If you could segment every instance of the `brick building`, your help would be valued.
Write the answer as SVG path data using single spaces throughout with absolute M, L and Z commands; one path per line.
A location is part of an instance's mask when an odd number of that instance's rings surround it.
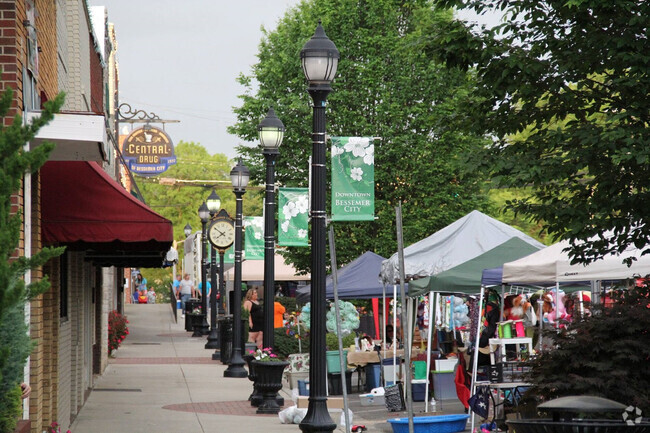
M 122 309 L 125 267 L 159 267 L 173 240 L 171 223 L 135 199 L 117 183 L 120 170 L 115 131 L 118 79 L 115 32 L 108 23 L 104 8 L 93 8 L 92 15 L 85 0 L 0 0 L 0 66 L 2 70 L 1 91 L 11 86 L 15 91 L 12 109 L 27 121 L 38 115 L 43 102 L 53 98 L 60 92 L 66 92 L 65 106 L 50 124 L 40 130 L 36 139 L 26 145 L 32 148 L 46 140 L 57 144 L 48 161 L 36 175 L 25 175 L 21 189 L 12 197 L 13 209 L 23 217 L 23 227 L 18 255 L 29 256 L 46 245 L 63 245 L 67 247 L 65 254 L 26 276 L 27 283 L 48 275 L 53 287 L 28 305 L 30 332 L 37 344 L 30 358 L 25 378 L 32 385 L 32 393 L 25 405 L 23 418 L 30 421 L 32 433 L 40 433 L 55 420 L 64 432 L 83 405 L 96 376 L 104 371 L 108 361 L 107 340 L 108 312 Z M 11 122 L 12 115 L 2 121 Z

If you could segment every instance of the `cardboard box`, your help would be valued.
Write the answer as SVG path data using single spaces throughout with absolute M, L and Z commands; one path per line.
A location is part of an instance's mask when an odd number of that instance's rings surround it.
M 341 409 L 344 407 L 343 402 L 343 397 L 327 397 L 327 406 L 328 410 L 331 409 Z M 309 397 L 305 396 L 299 396 L 296 404 L 298 408 L 308 408 Z

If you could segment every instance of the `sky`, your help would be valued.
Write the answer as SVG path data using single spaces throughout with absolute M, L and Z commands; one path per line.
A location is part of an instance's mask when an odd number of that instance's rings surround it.
M 272 31 L 288 9 L 297 5 L 300 0 L 187 0 L 89 0 L 90 6 L 106 6 L 109 20 L 115 26 L 119 72 L 119 102 L 129 104 L 134 110 L 140 109 L 166 120 L 179 120 L 181 123 L 167 123 L 164 128 L 175 145 L 180 141 L 201 143 L 210 154 L 221 153 L 232 159 L 236 156 L 236 146 L 240 144 L 254 145 L 229 134 L 226 129 L 237 121 L 231 107 L 242 105 L 238 97 L 245 89 L 235 81 L 241 73 L 249 75 L 251 68 L 257 61 L 258 47 L 263 35 L 260 26 Z M 470 14 L 460 14 L 465 19 L 476 19 Z
M 250 74 L 251 66 L 257 62 L 256 56 L 262 36 L 261 25 L 268 30 L 275 29 L 279 20 L 290 7 L 298 4 L 300 0 L 252 0 L 222 1 L 191 0 L 187 1 L 169 0 L 89 0 L 90 6 L 106 6 L 108 13 L 108 21 L 114 24 L 118 46 L 117 53 L 119 68 L 119 103 L 129 103 L 133 109 L 140 109 L 166 120 L 180 120 L 180 123 L 168 123 L 164 127 L 175 145 L 180 141 L 201 143 L 210 154 L 221 153 L 233 159 L 236 155 L 235 147 L 243 142 L 235 136 L 227 133 L 226 128 L 237 121 L 231 107 L 241 105 L 238 97 L 245 89 L 235 81 L 239 73 Z

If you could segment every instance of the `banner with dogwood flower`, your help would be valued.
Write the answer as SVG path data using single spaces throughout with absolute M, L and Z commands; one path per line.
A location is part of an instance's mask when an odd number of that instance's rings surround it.
M 264 260 L 264 217 L 244 217 L 243 222 L 245 233 L 245 245 L 244 249 L 245 253 L 245 258 L 248 260 Z
M 363 221 L 374 220 L 374 146 L 372 137 L 332 137 L 331 160 L 332 185 L 331 206 L 331 220 L 336 221 Z
M 278 246 L 309 246 L 308 234 L 309 214 L 309 193 L 308 188 L 279 188 L 278 193 L 278 203 L 279 215 Z

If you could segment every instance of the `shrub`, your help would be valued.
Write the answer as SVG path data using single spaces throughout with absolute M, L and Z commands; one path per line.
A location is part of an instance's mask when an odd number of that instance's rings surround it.
M 287 313 L 291 314 L 297 310 L 296 303 L 296 299 L 291 297 L 282 296 L 280 297 L 276 297 L 275 300 L 277 302 L 284 306 Z
M 337 334 L 333 333 L 326 333 L 326 342 L 327 350 L 338 350 L 338 339 Z M 342 336 L 342 345 L 344 350 L 355 344 L 355 340 L 356 334 L 352 333 Z
M 22 392 L 20 386 L 16 385 L 10 389 L 7 393 L 0 395 L 0 406 L 2 407 L 2 411 L 0 411 L 0 431 L 5 432 L 13 432 L 22 413 L 22 409 L 21 396 Z
M 127 325 L 129 323 L 126 317 L 114 310 L 109 313 L 108 330 L 108 345 L 109 357 L 113 351 L 118 349 L 122 342 L 130 332 Z
M 274 333 L 274 349 L 277 355 L 284 359 L 288 358 L 288 354 L 299 353 L 299 338 L 303 353 L 309 353 L 310 341 L 308 332 L 302 327 L 299 335 L 296 326 L 289 325 L 282 328 L 275 328 Z
M 13 431 L 16 422 L 22 412 L 20 384 L 23 378 L 23 367 L 31 351 L 33 345 L 27 332 L 28 328 L 25 319 L 23 307 L 18 305 L 12 305 L 5 313 L 0 320 L 0 337 L 2 357 L 4 361 L 0 366 L 0 415 L 0 432 Z
M 647 285 L 620 292 L 611 306 L 593 306 L 591 317 L 581 321 L 573 323 L 569 329 L 558 332 L 552 331 L 546 334 L 553 340 L 553 349 L 543 353 L 531 362 L 531 372 L 527 379 L 532 385 L 529 395 L 545 400 L 572 395 L 595 395 L 640 408 L 645 413 L 650 412 L 650 395 L 647 391 L 650 387 L 650 291 Z

